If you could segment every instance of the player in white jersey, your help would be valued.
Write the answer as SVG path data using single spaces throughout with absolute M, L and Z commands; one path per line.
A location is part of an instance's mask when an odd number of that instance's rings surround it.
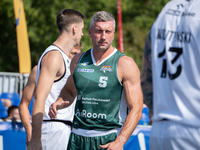
M 29 142 L 31 138 L 32 125 L 31 127 L 31 125 L 29 111 L 31 111 L 33 107 L 29 106 L 33 98 L 33 97 L 35 90 L 36 84 L 36 80 L 37 64 L 32 70 L 28 78 L 28 79 L 27 83 L 23 91 L 22 99 L 21 100 L 19 106 L 20 117 L 26 132 L 27 136 L 26 140 L 26 144 L 27 146 Z M 77 54 L 81 52 L 82 47 L 82 43 L 80 42 L 78 46 L 73 47 L 69 54 L 69 58 L 71 59 Z M 73 110 L 70 110 L 71 113 L 73 113 L 72 116 L 74 115 Z M 69 116 L 69 120 L 71 120 L 71 116 L 67 115 Z M 66 70 L 69 71 L 68 67 Z M 68 75 L 70 73 L 67 73 L 67 77 Z M 68 56 L 67 59 L 68 61 Z M 66 111 L 68 110 L 67 108 Z M 57 82 L 56 84 L 58 84 Z M 29 109 L 30 107 L 30 110 Z
M 79 12 L 72 9 L 65 9 L 59 13 L 57 17 L 57 26 L 59 30 L 59 36 L 55 42 L 45 50 L 40 59 L 38 63 L 36 79 L 36 87 L 33 104 L 32 119 L 32 136 L 28 146 L 28 150 L 32 150 L 39 149 L 48 150 L 67 149 L 68 140 L 71 129 L 71 124 L 73 117 L 73 109 L 68 109 L 60 111 L 58 116 L 56 120 L 52 120 L 48 117 L 48 113 L 49 107 L 57 98 L 69 75 L 70 75 L 69 68 L 70 59 L 69 58 L 69 54 L 73 47 L 78 45 L 82 36 L 83 36 L 82 30 L 84 26 L 83 21 L 83 15 Z
M 151 114 L 153 114 L 152 120 L 153 120 L 152 128 L 150 136 L 150 150 L 195 150 L 200 149 L 200 46 L 199 42 L 200 36 L 200 0 L 174 0 L 167 3 L 160 13 L 155 21 L 147 38 L 144 50 L 144 60 L 141 82 L 146 103 L 149 107 Z
M 71 129 L 71 124 L 73 120 L 74 110 L 74 103 L 69 107 L 68 108 L 70 109 L 64 109 L 58 113 L 58 118 L 55 120 L 51 120 L 48 115 L 49 108 L 51 104 L 51 103 L 55 102 L 55 100 L 59 95 L 60 92 L 68 78 L 70 74 L 69 66 L 71 61 L 69 57 L 56 46 L 54 45 L 50 45 L 45 51 L 42 55 L 38 63 L 38 66 L 41 66 L 41 62 L 43 57 L 44 56 L 49 52 L 53 50 L 54 51 L 59 51 L 62 55 L 65 66 L 65 70 L 63 75 L 58 79 L 53 82 L 50 92 L 46 99 L 42 126 L 42 137 L 41 135 L 42 145 L 43 149 L 56 149 L 58 148 L 63 149 L 67 146 L 70 133 Z M 41 72 L 40 67 L 37 67 L 36 82 L 36 86 L 38 83 L 39 76 Z M 52 136 L 54 140 L 55 139 L 60 139 L 52 141 Z

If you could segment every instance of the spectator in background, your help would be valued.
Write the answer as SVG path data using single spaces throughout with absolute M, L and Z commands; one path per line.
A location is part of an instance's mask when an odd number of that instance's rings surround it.
M 147 38 L 144 50 L 144 54 L 142 75 L 141 82 L 146 103 L 147 104 L 152 115 L 153 122 L 150 137 L 150 150 L 200 150 L 200 46 L 199 42 L 200 36 L 200 0 L 174 0 L 167 3 L 160 13 L 155 21 Z
M 18 120 L 19 122 L 20 118 L 18 106 L 10 106 L 7 111 L 8 115 L 7 117 L 3 119 L 4 121 L 11 120 Z

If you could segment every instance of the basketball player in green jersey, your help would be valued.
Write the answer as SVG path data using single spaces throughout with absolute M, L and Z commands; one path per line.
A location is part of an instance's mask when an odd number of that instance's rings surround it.
M 91 20 L 89 32 L 93 46 L 94 47 L 84 53 L 79 53 L 72 59 L 71 66 L 71 74 L 59 97 L 56 102 L 51 105 L 50 108 L 49 114 L 51 118 L 56 118 L 57 110 L 69 106 L 77 95 L 77 100 L 75 108 L 75 114 L 73 124 L 73 128 L 68 147 L 69 150 L 94 150 L 107 149 L 122 150 L 124 145 L 125 144 L 136 127 L 142 115 L 143 101 L 143 97 L 140 84 L 140 73 L 136 64 L 133 59 L 125 55 L 112 46 L 112 42 L 114 38 L 115 30 L 115 19 L 110 13 L 103 11 L 95 13 Z M 126 117 L 127 105 L 130 111 Z

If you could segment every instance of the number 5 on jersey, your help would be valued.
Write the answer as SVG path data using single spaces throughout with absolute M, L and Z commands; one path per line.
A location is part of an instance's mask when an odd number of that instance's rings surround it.
M 98 86 L 104 88 L 108 85 L 107 84 L 108 77 L 104 76 L 100 76 L 99 81 L 99 82 Z

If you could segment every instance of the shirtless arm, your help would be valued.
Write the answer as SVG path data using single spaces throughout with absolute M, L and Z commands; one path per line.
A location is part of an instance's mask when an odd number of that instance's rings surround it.
M 126 100 L 127 105 L 130 111 L 125 121 L 122 129 L 120 133 L 114 142 L 112 142 L 100 147 L 105 148 L 109 150 L 113 149 L 116 150 L 122 150 L 124 145 L 128 140 L 132 133 L 133 132 L 142 116 L 143 102 L 143 96 L 141 88 L 140 79 L 140 73 L 138 68 L 134 61 L 130 57 L 124 56 L 119 59 L 118 68 L 118 76 L 121 81 L 122 81 L 124 90 L 125 90 Z
M 36 88 L 36 90 L 33 103 L 32 120 L 32 137 L 30 142 L 29 143 L 28 149 L 40 149 L 42 145 L 41 144 L 41 128 L 43 119 L 44 111 L 45 108 L 44 107 L 46 100 L 47 97 L 50 91 L 54 81 L 55 80 L 57 79 L 64 73 L 61 71 L 64 65 L 62 56 L 61 56 L 60 52 L 56 51 L 52 51 L 50 52 L 49 52 L 42 58 L 40 75 L 38 81 Z
M 37 66 L 35 66 L 32 70 L 30 74 L 26 85 L 23 91 L 22 99 L 21 100 L 19 106 L 19 112 L 22 123 L 25 129 L 27 136 L 26 143 L 28 146 L 28 142 L 29 142 L 31 138 L 31 134 L 32 128 L 30 121 L 29 108 L 29 106 L 34 94 L 36 85 L 36 78 Z

